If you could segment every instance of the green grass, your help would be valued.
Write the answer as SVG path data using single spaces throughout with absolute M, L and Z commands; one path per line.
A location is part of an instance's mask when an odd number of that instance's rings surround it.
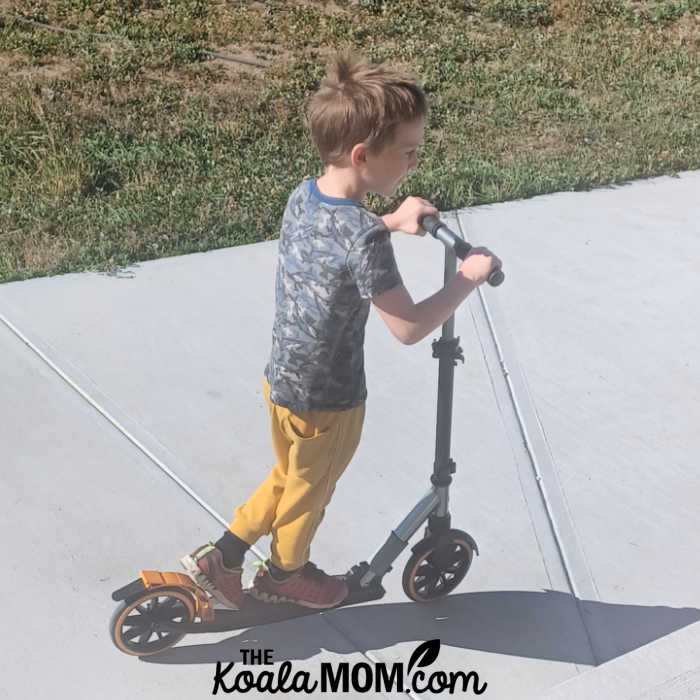
M 430 113 L 420 165 L 393 201 L 370 195 L 366 204 L 382 215 L 410 193 L 425 197 L 444 210 L 559 191 L 582 189 L 700 167 L 700 0 L 629 2 L 622 0 L 453 0 L 432 4 L 417 0 L 337 0 L 333 3 L 182 0 L 38 0 L 0 4 L 0 282 L 90 269 L 108 271 L 137 261 L 276 238 L 287 195 L 303 177 L 321 173 L 321 166 L 302 124 L 301 107 L 324 75 L 328 52 L 350 44 L 374 61 L 385 60 L 418 76 L 428 94 Z M 209 58 L 208 50 L 244 56 L 267 64 L 263 69 Z M 74 32 L 56 32 L 18 22 L 9 13 Z

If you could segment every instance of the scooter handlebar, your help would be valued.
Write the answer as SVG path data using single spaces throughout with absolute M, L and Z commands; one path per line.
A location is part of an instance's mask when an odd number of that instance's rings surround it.
M 457 257 L 463 260 L 468 255 L 473 247 L 460 236 L 452 231 L 438 218 L 432 215 L 426 215 L 421 219 L 420 224 L 427 232 L 447 246 L 453 248 Z M 488 284 L 493 287 L 498 286 L 504 281 L 505 276 L 501 268 L 497 268 L 492 271 L 487 279 Z

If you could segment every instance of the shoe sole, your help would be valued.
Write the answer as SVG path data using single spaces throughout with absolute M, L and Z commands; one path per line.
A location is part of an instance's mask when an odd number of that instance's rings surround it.
M 335 607 L 344 601 L 347 596 L 347 592 L 338 601 L 327 604 L 320 604 L 307 601 L 299 600 L 276 594 L 263 591 L 259 591 L 254 588 L 248 589 L 248 595 L 259 601 L 270 604 L 279 604 L 288 603 L 312 609 L 321 610 Z
M 237 611 L 240 610 L 240 606 L 226 598 L 222 592 L 216 588 L 207 576 L 202 572 L 197 563 L 191 555 L 188 555 L 179 560 L 190 578 L 195 584 L 213 597 L 221 604 L 226 607 Z

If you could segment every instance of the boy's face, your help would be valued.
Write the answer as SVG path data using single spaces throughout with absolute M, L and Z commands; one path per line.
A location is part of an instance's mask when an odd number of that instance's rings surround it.
M 393 196 L 401 182 L 417 164 L 417 150 L 422 143 L 424 131 L 425 119 L 421 117 L 417 121 L 403 123 L 398 125 L 393 143 L 386 146 L 378 153 L 374 154 L 365 151 L 365 161 L 362 175 L 368 191 L 376 192 L 387 197 Z

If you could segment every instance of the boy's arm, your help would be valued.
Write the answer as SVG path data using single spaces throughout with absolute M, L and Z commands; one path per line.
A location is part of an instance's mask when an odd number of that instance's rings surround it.
M 436 293 L 417 304 L 414 303 L 403 283 L 373 298 L 372 302 L 394 336 L 403 344 L 410 345 L 418 342 L 446 321 L 478 284 L 464 275 L 460 270 L 448 284 Z
M 449 283 L 436 293 L 415 305 L 403 283 L 372 298 L 373 303 L 394 336 L 401 342 L 408 345 L 416 343 L 445 322 L 472 291 L 486 280 L 491 271 L 502 262 L 487 249 L 482 247 L 472 249 L 460 265 L 455 277 Z M 431 203 L 416 197 L 410 197 L 394 212 L 381 218 L 389 231 L 401 230 L 411 234 L 425 235 L 425 231 L 420 227 L 419 222 L 425 214 L 437 215 L 438 211 Z
M 415 305 L 410 295 L 402 283 L 371 299 L 390 331 L 405 345 L 413 345 L 440 326 L 449 318 L 474 289 L 485 282 L 494 269 L 501 266 L 501 261 L 487 248 L 472 248 L 460 265 L 456 275 L 438 292 Z

